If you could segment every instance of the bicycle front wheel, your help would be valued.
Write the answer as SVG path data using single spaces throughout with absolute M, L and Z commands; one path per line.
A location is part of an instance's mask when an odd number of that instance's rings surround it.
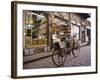
M 65 58 L 65 56 L 63 55 L 59 55 L 62 54 L 63 54 L 63 52 L 61 53 L 60 54 L 58 50 L 53 50 L 52 59 L 53 63 L 57 66 L 59 67 L 60 66 L 64 66 Z

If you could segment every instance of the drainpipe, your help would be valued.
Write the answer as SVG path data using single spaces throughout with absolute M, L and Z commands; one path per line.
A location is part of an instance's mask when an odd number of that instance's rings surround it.
M 52 34 L 52 29 L 51 31 L 52 23 L 52 18 L 51 18 L 53 14 L 52 13 L 48 13 L 47 16 L 47 22 L 48 20 L 47 25 L 47 44 L 50 48 L 51 49 L 53 45 Z

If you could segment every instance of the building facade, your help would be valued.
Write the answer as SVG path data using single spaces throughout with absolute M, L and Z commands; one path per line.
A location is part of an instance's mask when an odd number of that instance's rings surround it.
M 78 13 L 62 12 L 53 12 L 37 11 L 32 11 L 24 10 L 23 13 L 24 16 L 23 17 L 24 36 L 23 39 L 24 37 L 24 49 L 29 48 L 30 48 L 34 49 L 34 53 L 40 53 L 46 51 L 50 51 L 52 49 L 54 42 L 59 41 L 60 41 L 61 37 L 66 36 L 64 37 L 76 35 L 77 39 L 79 39 L 81 43 L 82 44 L 86 44 L 88 43 L 89 45 L 91 38 L 91 24 L 89 20 L 86 19 L 90 18 L 90 15 L 88 14 L 82 13 Z

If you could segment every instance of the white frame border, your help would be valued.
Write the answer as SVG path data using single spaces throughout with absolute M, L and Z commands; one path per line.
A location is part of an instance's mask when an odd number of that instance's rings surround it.
M 38 5 L 33 5 L 35 4 L 30 5 L 26 4 L 17 4 L 17 76 L 27 76 L 34 75 L 32 76 L 43 75 L 49 75 L 56 74 L 60 74 L 67 73 L 65 74 L 76 73 L 92 72 L 95 72 L 96 70 L 96 39 L 93 38 L 96 38 L 96 9 L 92 8 L 87 8 L 83 7 L 85 8 L 79 7 L 81 8 L 77 7 L 69 7 L 65 6 L 67 7 L 56 6 Z M 91 42 L 94 42 L 91 45 L 91 66 L 79 67 L 61 68 L 57 69 L 59 68 L 42 69 L 35 69 L 23 70 L 23 41 L 22 43 L 23 39 L 23 24 L 22 19 L 23 21 L 22 16 L 23 16 L 22 14 L 23 10 L 26 10 L 24 9 L 29 10 L 38 10 L 49 11 L 53 11 L 68 12 L 78 12 L 79 14 L 79 12 L 83 13 L 81 12 L 85 13 L 83 12 L 87 13 L 91 13 L 91 34 L 92 32 L 91 38 Z

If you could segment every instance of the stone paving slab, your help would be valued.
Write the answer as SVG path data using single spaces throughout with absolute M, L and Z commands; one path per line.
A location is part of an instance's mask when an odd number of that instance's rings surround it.
M 80 48 L 82 49 L 79 51 L 81 51 L 79 56 L 75 58 L 73 58 L 73 55 L 72 55 L 66 59 L 64 66 L 65 67 L 73 67 L 73 66 L 75 67 L 79 66 L 77 67 L 82 66 L 90 66 L 91 64 L 91 55 L 90 50 L 91 52 L 90 47 L 91 46 L 85 46 Z M 49 57 L 47 58 L 46 58 L 32 62 L 25 64 L 24 65 L 24 69 L 28 69 L 39 68 L 55 68 L 56 67 L 52 61 L 52 59 L 53 58 Z M 71 59 L 71 60 L 70 61 L 70 59 Z M 69 61 L 68 62 L 68 60 L 69 60 Z

